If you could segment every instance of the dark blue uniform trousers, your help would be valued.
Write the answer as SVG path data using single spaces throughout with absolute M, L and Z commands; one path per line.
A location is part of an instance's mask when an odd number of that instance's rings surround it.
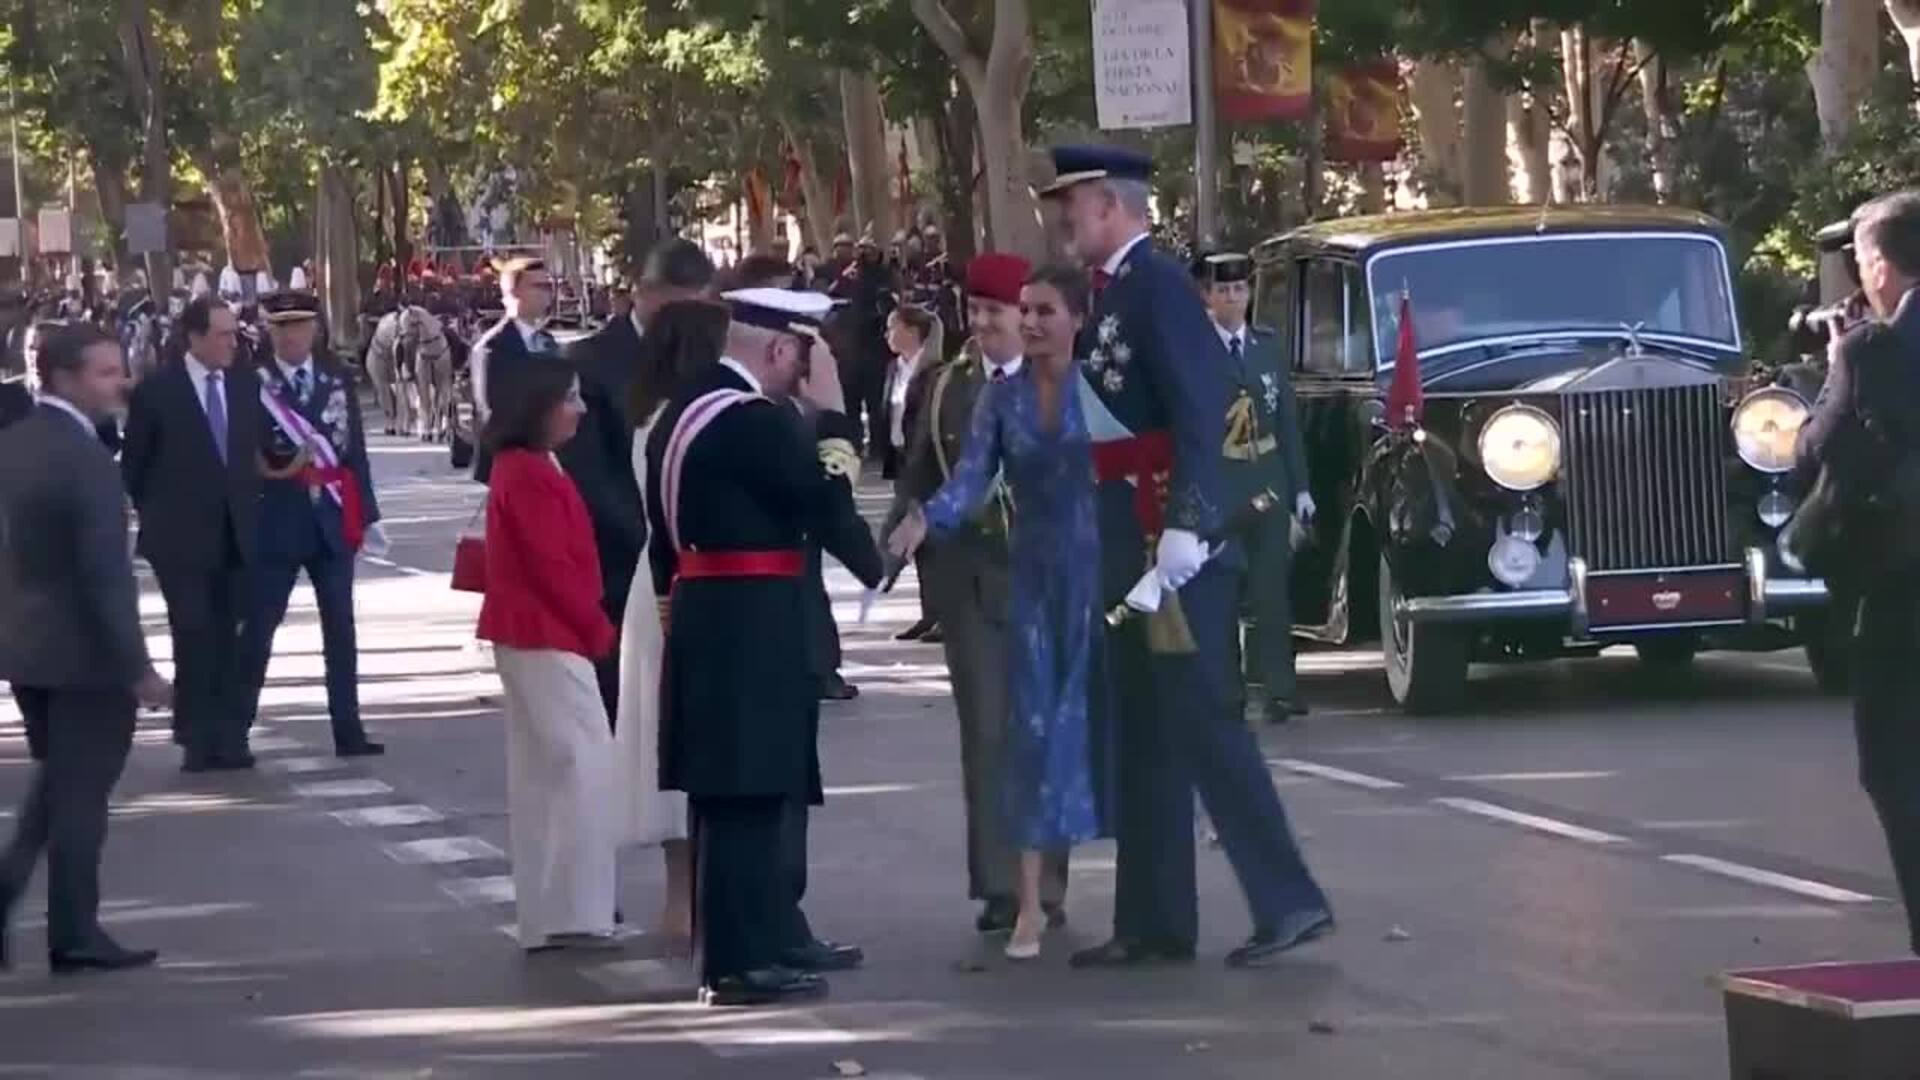
M 243 634 L 242 665 L 251 695 L 249 717 L 256 717 L 275 635 L 285 615 L 298 574 L 304 568 L 313 587 L 321 625 L 329 715 L 336 748 L 354 746 L 367 739 L 359 713 L 357 678 L 357 638 L 353 601 L 354 559 L 351 552 L 335 552 L 325 543 L 316 524 L 310 545 L 290 559 L 285 552 L 262 551 L 254 570 L 252 593 L 256 606 Z
M 1246 896 L 1255 928 L 1273 928 L 1290 911 L 1326 907 L 1326 899 L 1304 864 L 1261 751 L 1236 706 L 1239 679 L 1229 635 L 1234 632 L 1240 573 L 1214 562 L 1180 591 L 1180 603 L 1199 649 L 1191 655 L 1148 654 L 1140 619 L 1116 630 L 1112 639 L 1118 708 L 1118 858 L 1115 937 L 1128 940 L 1191 947 L 1198 936 L 1193 793 L 1197 789 Z

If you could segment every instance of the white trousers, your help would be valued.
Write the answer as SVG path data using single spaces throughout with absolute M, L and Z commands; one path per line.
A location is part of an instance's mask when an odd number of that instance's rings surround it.
M 582 656 L 555 650 L 524 650 L 496 645 L 495 662 L 506 696 L 509 832 L 520 942 L 527 948 L 539 947 L 553 934 L 612 932 L 614 925 L 618 845 L 616 757 L 593 665 Z

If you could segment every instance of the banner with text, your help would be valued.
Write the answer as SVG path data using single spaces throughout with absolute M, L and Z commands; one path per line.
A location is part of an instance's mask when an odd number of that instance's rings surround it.
M 1316 0 L 1213 0 L 1215 82 L 1220 114 L 1224 120 L 1240 123 L 1307 118 L 1311 108 L 1311 62 Z
M 1326 83 L 1326 160 L 1340 162 L 1388 161 L 1396 157 L 1401 148 L 1398 66 L 1393 59 L 1381 59 L 1349 66 L 1333 75 Z
M 1190 33 L 1186 0 L 1092 0 L 1098 125 L 1103 129 L 1150 128 L 1189 124 L 1192 119 Z

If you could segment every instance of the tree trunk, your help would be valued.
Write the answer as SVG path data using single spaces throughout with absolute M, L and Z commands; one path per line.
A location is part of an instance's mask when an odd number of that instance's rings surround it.
M 150 0 L 121 0 L 118 28 L 121 50 L 120 58 L 136 110 L 141 113 L 143 126 L 141 184 L 141 201 L 159 206 L 163 215 L 171 210 L 172 196 L 171 152 L 166 128 L 166 104 L 163 62 L 153 37 Z M 150 295 L 159 301 L 170 293 L 173 283 L 173 260 L 170 246 L 145 255 Z
M 1515 92 L 1506 98 L 1509 139 L 1515 151 L 1514 159 L 1525 200 L 1534 205 L 1552 200 L 1552 179 L 1549 149 L 1551 141 L 1550 120 L 1544 108 L 1536 102 L 1531 93 Z
M 824 255 L 834 233 L 834 218 L 830 185 L 823 180 L 818 168 L 818 157 L 811 142 L 803 137 L 797 125 L 784 114 L 780 119 L 783 134 L 800 166 L 800 180 L 806 231 L 815 250 Z
M 1366 161 L 1357 166 L 1356 175 L 1360 191 L 1359 208 L 1362 214 L 1377 214 L 1386 211 L 1388 203 L 1384 163 L 1377 161 Z
M 322 164 L 316 186 L 314 220 L 315 279 L 309 284 L 319 298 L 330 331 L 329 339 L 337 353 L 356 354 L 360 335 L 359 315 L 358 234 L 355 225 L 353 187 L 342 170 L 333 163 Z
M 1579 197 L 1583 202 L 1597 199 L 1599 190 L 1598 157 L 1594 150 L 1598 126 L 1598 105 L 1593 77 L 1592 48 L 1584 27 L 1577 24 L 1562 31 L 1562 55 L 1567 105 L 1566 125 L 1568 140 L 1578 159 L 1581 172 Z
M 1461 148 L 1462 138 L 1460 117 L 1456 101 L 1458 73 L 1454 66 L 1440 58 L 1421 59 L 1414 65 L 1410 88 L 1411 103 L 1415 114 L 1428 203 L 1437 207 L 1458 205 L 1462 192 Z
M 403 267 L 413 259 L 415 250 L 411 239 L 410 184 L 410 159 L 403 153 L 396 158 L 391 175 L 392 188 L 391 197 L 393 235 L 393 249 Z
M 1667 203 L 1672 197 L 1674 180 L 1672 150 L 1679 135 L 1678 125 L 1672 105 L 1666 62 L 1643 41 L 1635 40 L 1634 47 L 1636 59 L 1640 65 L 1639 80 L 1647 133 L 1647 151 L 1655 197 L 1658 202 Z
M 972 97 L 980 137 L 979 154 L 985 168 L 988 247 L 1038 258 L 1046 249 L 1029 180 L 1028 150 L 1024 133 L 1023 106 L 1033 68 L 1034 57 L 1029 0 L 993 0 L 991 42 L 984 57 L 972 46 L 967 34 L 941 0 L 912 0 L 912 8 L 926 29 L 953 62 Z
M 842 70 L 839 77 L 856 232 L 870 236 L 878 243 L 885 245 L 895 232 L 895 212 L 882 109 L 877 81 L 871 73 Z
M 962 267 L 973 258 L 977 250 L 976 218 L 974 205 L 975 139 L 977 124 L 970 94 L 963 83 L 958 83 L 944 110 L 934 117 L 934 129 L 939 143 L 942 166 L 936 173 L 944 217 L 944 238 L 950 261 Z
M 1326 152 L 1325 127 L 1325 99 L 1317 82 L 1309 87 L 1309 107 L 1305 130 L 1302 134 L 1305 142 L 1301 191 L 1304 216 L 1307 221 L 1317 220 L 1325 206 Z
M 1878 19 L 1881 5 L 1871 0 L 1825 0 L 1821 8 L 1821 42 L 1807 64 L 1807 73 L 1813 88 L 1824 149 L 1830 153 L 1838 149 L 1855 125 L 1860 107 L 1867 95 L 1878 66 L 1879 29 Z
M 123 165 L 110 164 L 97 152 L 90 148 L 88 154 L 91 172 L 104 226 L 108 232 L 116 270 L 124 284 L 130 263 L 125 232 L 125 208 L 129 198 L 128 179 Z
M 1512 183 L 1506 149 L 1506 111 L 1504 101 L 1494 84 L 1487 57 L 1481 56 L 1466 66 L 1463 74 L 1462 103 L 1464 147 L 1462 178 L 1463 201 L 1470 206 L 1504 205 L 1511 202 Z M 1487 48 L 1504 54 L 1509 48 L 1503 41 L 1488 42 Z
M 1920 0 L 1885 0 L 1885 7 L 1901 36 L 1907 50 L 1910 78 L 1915 85 L 1915 107 L 1920 110 Z
M 263 270 L 271 271 L 267 243 L 251 188 L 238 163 L 236 147 L 231 160 L 210 155 L 196 155 L 196 164 L 209 179 L 209 188 L 221 221 L 223 236 L 230 262 L 240 274 L 243 296 L 251 300 L 256 287 L 255 272 Z

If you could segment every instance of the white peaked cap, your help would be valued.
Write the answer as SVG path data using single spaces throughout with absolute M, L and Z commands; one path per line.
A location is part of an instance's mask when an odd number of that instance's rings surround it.
M 835 305 L 835 301 L 821 293 L 777 288 L 750 288 L 730 291 L 722 294 L 722 299 L 728 303 L 733 318 L 742 323 L 774 331 L 813 335 L 817 333 L 821 322 Z

